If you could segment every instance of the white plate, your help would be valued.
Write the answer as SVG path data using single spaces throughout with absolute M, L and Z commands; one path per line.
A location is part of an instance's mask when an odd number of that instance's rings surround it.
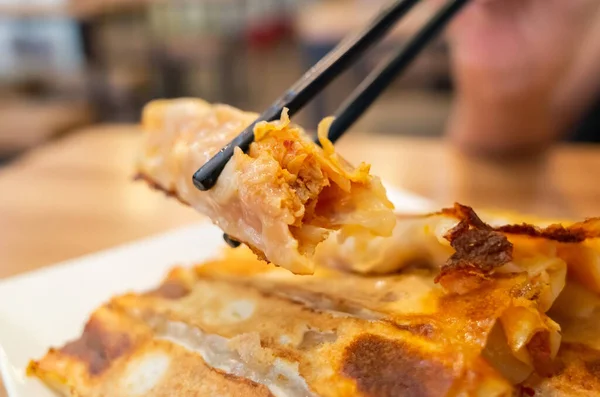
M 221 234 L 215 226 L 206 223 L 188 227 L 113 249 L 70 261 L 0 282 L 0 368 L 6 389 L 10 397 L 55 397 L 40 382 L 25 375 L 25 368 L 31 358 L 39 358 L 52 346 L 59 346 L 79 335 L 86 320 L 94 309 L 112 296 L 130 291 L 141 291 L 149 289 L 156 285 L 171 267 L 199 262 L 217 254 L 223 245 Z M 388 187 L 388 195 L 400 212 L 421 212 L 431 209 L 429 202 L 412 194 Z

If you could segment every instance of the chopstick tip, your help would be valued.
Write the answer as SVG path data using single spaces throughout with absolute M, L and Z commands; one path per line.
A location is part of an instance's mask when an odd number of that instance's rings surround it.
M 241 244 L 239 241 L 235 240 L 228 235 L 227 234 L 223 234 L 223 238 L 224 240 L 230 247 L 235 248 L 239 247 Z
M 202 169 L 200 169 L 194 174 L 193 179 L 193 183 L 196 188 L 201 191 L 207 191 L 211 189 L 214 185 L 216 182 L 216 178 L 211 178 L 210 176 L 206 176 L 202 175 Z

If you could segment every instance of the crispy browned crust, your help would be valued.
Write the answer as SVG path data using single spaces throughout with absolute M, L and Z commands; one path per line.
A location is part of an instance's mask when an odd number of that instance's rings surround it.
M 127 375 L 143 367 L 146 359 L 157 356 L 166 358 L 170 361 L 163 373 L 152 373 L 157 379 L 150 379 L 154 384 L 146 395 L 165 397 L 174 395 L 201 397 L 224 396 L 273 397 L 269 390 L 264 386 L 245 378 L 232 375 L 207 365 L 199 355 L 167 341 L 154 338 L 153 332 L 147 325 L 131 317 L 113 305 L 109 304 L 100 308 L 92 315 L 80 337 L 59 349 L 51 349 L 42 360 L 30 362 L 27 371 L 29 375 L 36 376 L 62 395 L 70 397 L 93 396 L 132 395 Z M 149 381 L 134 377 L 136 383 Z
M 577 396 L 597 396 L 600 392 L 600 352 L 582 344 L 563 343 L 558 354 L 558 364 L 554 373 L 547 377 L 542 377 L 535 375 L 526 381 L 518 390 L 517 396 L 543 396 L 547 395 L 556 396 L 562 395 Z
M 432 215 L 441 214 L 455 218 L 460 222 L 444 236 L 449 241 L 455 252 L 442 267 L 440 273 L 436 279 L 446 290 L 458 293 L 464 293 L 480 285 L 497 268 L 511 261 L 513 252 L 513 246 L 506 235 L 515 235 L 546 239 L 562 243 L 580 243 L 587 239 L 600 237 L 600 218 L 594 218 L 565 227 L 560 224 L 554 224 L 545 228 L 541 228 L 530 224 L 508 225 L 497 227 L 492 227 L 481 220 L 472 208 L 457 203 L 452 207 Z
M 588 361 L 584 363 L 587 370 L 590 375 L 600 380 L 600 358 L 590 361 Z
M 193 287 L 192 283 L 188 282 L 179 268 L 174 268 L 158 287 L 146 293 L 146 295 L 165 299 L 176 300 L 180 299 L 188 295 L 191 291 Z
M 459 203 L 455 203 L 453 208 L 449 208 L 443 209 L 439 213 L 446 215 L 452 216 L 460 220 L 466 224 L 475 228 L 482 229 L 493 229 L 484 222 L 483 222 L 471 207 L 463 205 Z
M 537 332 L 527 344 L 527 350 L 530 352 L 535 370 L 540 376 L 546 377 L 550 377 L 558 373 L 561 369 L 561 364 L 559 360 L 553 360 L 551 356 L 549 337 L 549 332 Z
M 561 348 L 562 350 L 559 356 L 562 361 L 563 366 L 559 372 L 554 375 L 557 376 L 561 376 L 568 375 L 573 363 L 577 363 L 581 364 L 581 371 L 577 377 L 586 378 L 589 382 L 584 382 L 586 386 L 590 386 L 595 382 L 595 390 L 600 391 L 600 351 L 595 350 L 583 344 L 564 343 Z
M 154 296 L 161 297 L 165 299 L 171 299 L 176 300 L 184 297 L 191 291 L 188 287 L 182 283 L 176 280 L 167 280 L 157 288 L 149 292 L 148 294 Z
M 512 252 L 513 246 L 503 234 L 489 229 L 479 229 L 471 228 L 461 222 L 458 226 L 451 230 L 446 237 L 456 251 L 448 260 L 442 270 L 442 274 L 452 269 L 462 269 L 475 268 L 479 271 L 485 274 L 491 273 L 494 269 L 503 265 L 512 260 Z
M 507 237 L 482 221 L 471 208 L 456 203 L 454 209 L 446 209 L 441 212 L 445 214 L 450 214 L 460 219 L 459 223 L 444 236 L 456 251 L 441 268 L 440 272 L 435 281 L 441 283 L 445 288 L 458 293 L 464 293 L 476 287 L 497 268 L 512 260 L 513 245 L 508 241 Z
M 502 226 L 494 229 L 504 233 L 524 235 L 532 237 L 543 238 L 564 243 L 578 243 L 590 238 L 600 238 L 600 231 L 597 230 L 599 221 L 598 219 L 591 219 L 566 227 L 559 224 L 551 225 L 545 228 L 540 228 L 529 224 L 511 225 Z
M 493 228 L 481 220 L 472 208 L 455 202 L 454 208 L 444 209 L 440 212 L 429 215 L 443 214 L 452 216 L 477 228 L 487 228 L 502 233 L 527 236 L 531 237 L 542 238 L 563 243 L 578 243 L 593 238 L 600 238 L 600 218 L 590 218 L 582 222 L 575 223 L 566 227 L 561 224 L 553 224 L 544 228 L 525 223 L 519 224 L 505 225 Z
M 429 339 L 433 338 L 436 333 L 436 329 L 434 325 L 429 323 L 411 324 L 401 324 L 390 322 L 396 327 L 404 331 L 407 331 L 417 336 L 423 337 Z
M 124 332 L 112 332 L 106 328 L 104 324 L 96 318 L 92 317 L 85 326 L 82 336 L 78 339 L 67 344 L 59 350 L 60 352 L 86 363 L 88 370 L 91 375 L 98 375 L 108 368 L 112 362 L 130 351 L 134 345 L 130 335 Z
M 345 350 L 343 360 L 342 373 L 347 376 L 356 380 L 358 389 L 367 396 L 389 397 L 400 396 L 416 396 L 431 397 L 445 395 L 454 381 L 454 376 L 450 367 L 422 356 L 407 344 L 397 341 L 389 340 L 376 335 L 365 334 L 353 341 Z
M 141 295 L 130 294 L 113 299 L 106 309 L 121 313 L 133 323 L 113 324 L 105 317 L 94 315 L 81 339 L 31 365 L 31 372 L 44 379 L 51 371 L 71 380 L 79 373 L 63 370 L 60 363 L 72 356 L 78 365 L 85 364 L 85 385 L 111 385 L 112 379 L 124 375 L 122 363 L 135 364 L 145 345 L 157 341 L 155 324 L 172 321 L 232 340 L 240 336 L 256 335 L 258 344 L 254 351 L 243 337 L 237 345 L 260 357 L 266 351 L 292 363 L 299 363 L 301 374 L 315 394 L 331 396 L 379 396 L 414 395 L 425 396 L 452 395 L 453 389 L 472 390 L 462 382 L 472 382 L 473 391 L 486 379 L 503 382 L 498 373 L 479 355 L 489 331 L 511 301 L 534 300 L 538 289 L 525 275 L 495 275 L 469 294 L 427 295 L 438 304 L 434 313 L 398 314 L 392 305 L 402 300 L 404 292 L 396 281 L 406 276 L 383 276 L 371 278 L 331 271 L 311 277 L 294 276 L 283 271 L 273 278 L 264 273 L 279 272 L 274 266 L 255 261 L 250 254 L 244 259 L 216 260 L 193 269 L 174 269 L 159 288 Z M 247 320 L 215 322 L 214 313 L 218 313 L 233 302 L 253 302 L 254 312 Z M 229 380 L 225 373 L 213 373 L 228 388 L 252 387 L 262 397 L 266 390 L 250 382 L 244 386 L 242 378 Z M 176 363 L 184 356 L 198 354 L 173 346 L 169 356 Z M 540 339 L 529 346 L 532 350 L 537 348 L 542 361 L 547 351 L 544 339 Z M 211 370 L 197 357 L 185 368 L 190 371 L 197 365 L 205 372 Z M 195 372 L 180 375 L 200 386 L 203 382 Z M 387 296 L 387 290 L 373 287 L 378 279 L 397 296 Z M 139 336 L 134 326 L 151 327 L 147 334 Z M 414 270 L 412 274 L 431 281 L 434 276 Z M 279 342 L 281 335 L 288 335 L 294 341 L 291 345 Z M 298 326 L 302 330 L 299 339 L 293 339 Z

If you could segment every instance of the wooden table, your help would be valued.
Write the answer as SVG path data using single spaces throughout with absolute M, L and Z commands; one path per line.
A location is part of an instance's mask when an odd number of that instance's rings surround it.
M 98 126 L 68 136 L 33 151 L 0 171 L 0 278 L 6 277 L 198 221 L 203 218 L 190 209 L 131 180 L 139 131 L 133 126 Z M 504 208 L 547 216 L 576 217 L 600 215 L 600 147 L 586 146 L 557 146 L 544 157 L 500 163 L 469 158 L 457 152 L 441 140 L 429 140 L 383 135 L 352 133 L 338 143 L 339 151 L 354 162 L 364 160 L 373 164 L 373 171 L 384 179 L 445 205 L 457 201 L 477 207 Z
M 17 97 L 19 98 L 0 99 L 0 156 L 25 150 L 72 129 L 89 123 L 92 117 L 90 109 L 83 101 L 54 99 L 56 100 L 39 101 Z

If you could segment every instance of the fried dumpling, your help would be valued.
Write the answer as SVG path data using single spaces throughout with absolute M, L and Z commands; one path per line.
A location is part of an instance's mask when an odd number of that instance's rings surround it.
M 509 378 L 524 380 L 523 376 L 536 367 L 539 372 L 551 373 L 554 360 L 559 350 L 564 313 L 586 312 L 600 286 L 597 275 L 600 270 L 600 259 L 598 220 L 593 218 L 583 222 L 558 224 L 546 222 L 544 227 L 521 223 L 507 224 L 511 219 L 486 216 L 486 223 L 470 208 L 458 204 L 451 208 L 427 215 L 399 215 L 392 237 L 385 238 L 379 237 L 368 240 L 348 240 L 339 244 L 334 234 L 318 249 L 316 260 L 320 265 L 370 275 L 402 273 L 416 264 L 439 270 L 437 280 L 448 293 L 467 294 L 489 280 L 522 274 L 539 286 L 535 305 L 521 305 L 509 307 L 499 318 L 500 330 L 491 333 L 490 340 L 502 340 L 509 350 L 495 349 L 494 355 L 506 357 L 503 373 Z M 570 326 L 563 334 L 572 332 Z M 580 293 L 573 293 L 575 286 Z M 588 298 L 580 298 L 585 293 Z
M 494 243 L 489 237 L 492 232 L 498 237 L 504 236 L 512 247 L 511 258 L 492 270 L 499 273 L 511 273 L 526 272 L 533 276 L 544 274 L 548 278 L 550 287 L 545 304 L 545 311 L 550 307 L 564 286 L 566 279 L 573 279 L 595 292 L 600 294 L 600 217 L 576 223 L 547 223 L 544 227 L 522 223 L 504 223 L 512 218 L 485 217 L 486 223 L 469 207 L 457 204 L 452 208 L 426 215 L 398 215 L 397 223 L 391 237 L 382 237 L 340 240 L 336 234 L 331 235 L 326 242 L 319 247 L 315 259 L 318 264 L 365 274 L 378 274 L 393 273 L 416 262 L 424 262 L 440 269 L 456 251 L 456 247 L 465 243 L 478 244 L 479 250 L 488 254 L 492 252 Z M 478 259 L 479 264 L 486 260 L 485 256 Z M 463 230 L 453 236 L 452 230 Z
M 410 274 L 369 280 L 355 275 L 319 268 L 313 277 L 299 276 L 257 260 L 244 250 L 238 251 L 192 269 L 175 268 L 159 288 L 142 294 L 132 294 L 116 297 L 93 314 L 81 337 L 31 363 L 30 372 L 68 397 L 95 397 L 107 390 L 119 397 L 205 396 L 250 395 L 292 397 L 316 396 L 329 397 L 389 397 L 401 395 L 438 396 L 476 395 L 509 397 L 513 387 L 480 353 L 486 343 L 486 334 L 510 301 L 504 297 L 528 285 L 523 278 L 507 279 L 490 285 L 471 297 L 446 297 L 433 282 L 434 275 L 416 270 Z M 211 392 L 205 383 L 215 382 L 220 392 Z M 398 293 L 416 281 L 422 286 Z M 474 318 L 467 313 L 483 307 Z
M 255 119 L 258 115 L 239 110 L 226 105 L 212 105 L 198 99 L 181 99 L 166 101 L 154 101 L 147 105 L 143 115 L 144 143 L 138 166 L 139 176 L 153 186 L 170 194 L 208 216 L 226 233 L 236 240 L 245 243 L 264 259 L 299 274 L 311 274 L 314 266 L 312 259 L 315 249 L 334 230 L 339 230 L 346 236 L 362 233 L 389 237 L 395 224 L 393 208 L 379 179 L 369 173 L 369 165 L 362 164 L 355 168 L 335 153 L 326 135 L 330 119 L 321 123 L 319 135 L 323 149 L 313 142 L 301 128 L 291 123 L 284 110 L 280 121 L 259 123 L 255 129 L 255 140 L 246 154 L 238 148 L 213 188 L 207 192 L 197 191 L 192 182 L 193 173 L 197 170 Z
M 274 396 L 386 396 L 405 395 L 444 396 L 471 395 L 510 396 L 514 387 L 535 374 L 544 377 L 546 368 L 552 365 L 560 342 L 558 327 L 540 309 L 539 300 L 546 285 L 540 278 L 533 279 L 526 274 L 494 274 L 462 294 L 448 292 L 435 281 L 440 272 L 428 267 L 414 266 L 394 274 L 367 277 L 319 266 L 311 277 L 299 276 L 256 259 L 248 249 L 227 250 L 224 256 L 190 269 L 176 268 L 157 289 L 141 294 L 129 294 L 115 298 L 93 315 L 79 340 L 50 351 L 42 360 L 33 362 L 29 371 L 70 397 L 74 390 L 87 397 L 111 385 L 119 396 L 133 396 L 127 389 L 121 390 L 131 372 L 149 370 L 137 359 L 144 356 L 148 345 L 159 343 L 170 364 L 187 354 L 197 368 L 212 368 L 222 379 L 217 383 L 228 389 L 220 395 L 231 395 L 238 388 L 250 386 Z M 97 329 L 127 329 L 127 337 L 104 337 Z M 183 371 L 191 379 L 186 384 L 196 385 L 202 376 Z M 198 394 L 183 392 L 177 395 L 214 396 L 200 388 Z M 96 318 L 108 310 L 115 322 Z M 170 384 L 168 378 L 156 375 L 156 382 Z M 137 344 L 139 329 L 143 330 L 144 344 Z M 147 396 L 161 396 L 162 385 Z M 461 269 L 456 267 L 447 271 L 446 275 L 456 272 L 460 278 Z M 81 353 L 76 346 L 87 346 Z M 128 328 L 117 324 L 135 324 Z M 60 387 L 66 382 L 70 388 Z

